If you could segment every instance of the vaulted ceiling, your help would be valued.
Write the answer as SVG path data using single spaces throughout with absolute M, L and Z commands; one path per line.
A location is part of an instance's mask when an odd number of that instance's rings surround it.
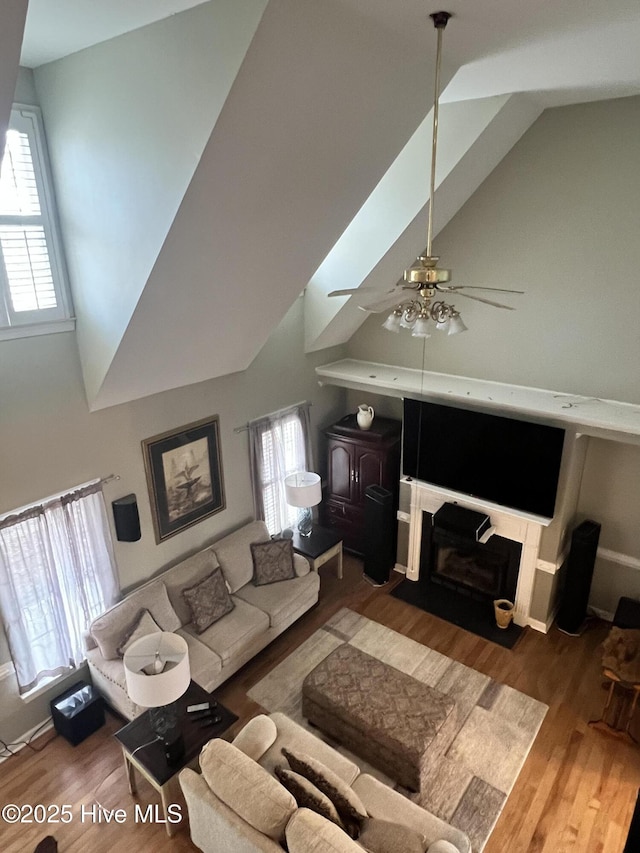
M 76 312 L 78 341 L 89 405 L 97 409 L 247 368 L 300 292 L 306 288 L 306 349 L 315 350 L 347 341 L 365 317 L 350 300 L 327 299 L 328 290 L 367 283 L 391 287 L 424 246 L 428 184 L 429 122 L 435 41 L 424 0 L 236 0 L 146 0 L 110 2 L 97 16 L 80 0 L 30 0 L 22 63 L 32 66 L 46 125 Z M 436 231 L 447 223 L 545 107 L 640 93 L 640 5 L 634 0 L 565 0 L 560 4 L 551 0 L 451 0 L 446 6 L 454 15 L 445 35 L 443 112 L 436 203 Z M 0 123 L 6 126 L 18 61 L 27 0 L 4 0 L 0 13 Z

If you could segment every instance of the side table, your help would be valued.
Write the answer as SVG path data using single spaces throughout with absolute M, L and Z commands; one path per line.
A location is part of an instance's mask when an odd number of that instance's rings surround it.
M 311 535 L 304 538 L 294 529 L 292 542 L 294 550 L 306 557 L 309 561 L 313 570 L 317 572 L 319 568 L 331 559 L 337 557 L 337 568 L 336 572 L 338 579 L 343 579 L 342 550 L 342 538 L 333 531 L 314 524 Z
M 155 734 L 150 725 L 149 714 L 147 710 L 114 734 L 121 745 L 130 793 L 136 794 L 134 770 L 138 771 L 160 795 L 166 830 L 169 837 L 174 834 L 176 827 L 169 819 L 168 808 L 176 794 L 181 797 L 177 776 L 180 770 L 196 762 L 202 748 L 210 739 L 223 736 L 239 718 L 218 701 L 214 712 L 223 718 L 218 724 L 203 726 L 201 720 L 194 720 L 185 712 L 188 705 L 215 700 L 214 696 L 191 680 L 186 693 L 177 700 L 179 718 L 185 746 L 184 755 L 175 763 L 168 763 L 161 741 L 155 740 Z

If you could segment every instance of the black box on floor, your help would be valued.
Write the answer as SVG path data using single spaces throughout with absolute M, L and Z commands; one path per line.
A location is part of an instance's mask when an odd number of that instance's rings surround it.
M 51 714 L 55 730 L 69 741 L 73 746 L 77 745 L 102 726 L 105 721 L 104 702 L 93 686 L 81 681 L 75 684 L 59 696 L 52 700 L 50 704 Z

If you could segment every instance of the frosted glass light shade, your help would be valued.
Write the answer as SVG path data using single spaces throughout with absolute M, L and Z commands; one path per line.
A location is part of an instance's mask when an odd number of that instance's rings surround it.
M 320 503 L 322 498 L 321 479 L 318 474 L 311 472 L 298 472 L 287 476 L 284 480 L 285 490 L 287 503 L 291 506 L 301 508 L 308 508 L 316 505 Z
M 419 316 L 414 325 L 412 331 L 412 337 L 426 338 L 430 337 L 430 332 L 429 321 L 427 317 Z
M 451 316 L 449 323 L 448 335 L 454 335 L 468 330 L 461 317 L 457 312 Z
M 177 634 L 166 632 L 157 632 L 141 638 L 132 644 L 125 653 L 123 659 L 127 692 L 131 700 L 139 706 L 149 708 L 165 706 L 175 701 L 186 692 L 190 682 L 190 670 L 187 642 Z
M 396 332 L 396 333 L 400 331 L 400 323 L 401 315 L 394 311 L 390 314 L 382 325 L 382 328 L 386 329 L 387 331 Z

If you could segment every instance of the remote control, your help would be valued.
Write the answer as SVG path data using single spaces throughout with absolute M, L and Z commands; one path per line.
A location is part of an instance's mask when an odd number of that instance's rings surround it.
M 190 720 L 198 721 L 202 720 L 209 719 L 214 713 L 213 709 L 209 709 L 204 711 L 191 714 L 189 716 Z
M 218 715 L 212 717 L 208 720 L 202 722 L 200 727 L 203 728 L 220 723 L 222 721 L 222 717 Z
M 187 713 L 191 713 L 209 710 L 211 706 L 209 702 L 205 702 L 203 703 L 191 705 L 187 707 Z

